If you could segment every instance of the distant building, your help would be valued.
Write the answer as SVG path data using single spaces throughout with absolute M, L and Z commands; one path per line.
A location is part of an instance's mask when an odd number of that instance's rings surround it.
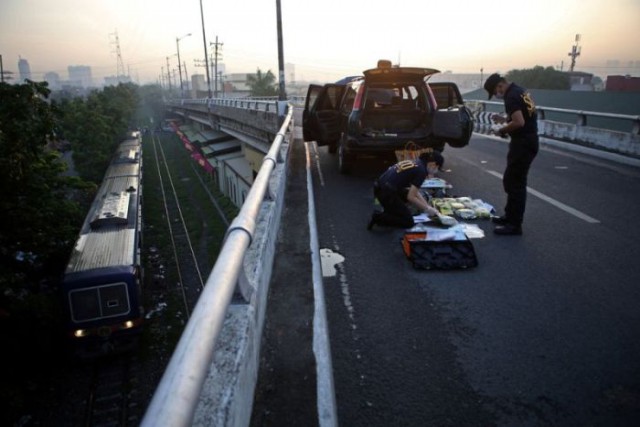
M 241 97 L 250 95 L 251 89 L 247 82 L 248 75 L 256 76 L 256 73 L 232 73 L 226 75 L 224 81 L 225 95 L 232 97 Z
M 618 75 L 613 75 L 611 76 L 607 76 L 605 89 L 606 91 L 629 92 L 640 92 L 640 77 L 632 77 L 628 75 L 624 76 Z
M 294 84 L 295 84 L 296 80 L 295 71 L 295 64 L 291 63 L 285 63 L 285 80 L 287 85 Z
M 82 65 L 77 66 L 68 66 L 69 80 L 72 85 L 76 85 L 85 88 L 92 87 L 92 80 L 91 67 Z
M 44 74 L 44 81 L 48 82 L 49 86 L 50 89 L 55 90 L 60 89 L 61 85 L 60 77 L 58 73 L 54 72 L 48 72 Z
M 32 78 L 30 66 L 27 60 L 22 58 L 19 58 L 18 64 L 19 74 L 20 83 L 24 82 L 25 78 L 31 80 Z
M 129 76 L 121 75 L 119 76 L 108 76 L 104 78 L 104 82 L 105 86 L 116 86 L 121 83 L 131 83 L 131 79 Z
M 204 75 L 200 74 L 193 74 L 191 77 L 191 84 L 194 98 L 198 98 L 202 96 L 207 96 L 207 87 Z
M 594 91 L 595 89 L 592 81 L 594 76 L 593 74 L 584 72 L 572 71 L 574 72 L 567 72 L 570 82 L 570 91 Z
M 194 74 L 191 76 L 192 86 L 194 90 L 197 90 L 201 91 L 203 90 L 207 90 L 205 79 L 205 76 L 201 74 Z

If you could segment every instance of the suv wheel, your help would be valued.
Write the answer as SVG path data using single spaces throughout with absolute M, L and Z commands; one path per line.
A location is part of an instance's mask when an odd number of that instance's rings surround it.
M 341 138 L 337 148 L 338 150 L 338 168 L 340 173 L 344 174 L 348 174 L 351 170 L 352 165 L 354 157 L 353 154 L 349 154 L 345 146 L 344 138 L 345 137 Z

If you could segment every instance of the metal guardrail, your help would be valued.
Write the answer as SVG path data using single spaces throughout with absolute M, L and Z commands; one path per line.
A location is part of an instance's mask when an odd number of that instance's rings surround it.
M 194 99 L 174 100 L 169 102 L 170 105 L 176 106 L 199 105 L 203 105 L 209 107 L 219 106 L 245 109 L 258 111 L 271 112 L 277 112 L 277 99 L 272 99 L 234 98 L 204 98 L 202 99 Z
M 244 97 L 242 98 L 212 98 L 190 99 L 171 100 L 167 103 L 174 106 L 197 105 L 205 105 L 209 107 L 216 106 L 221 106 L 246 109 L 258 111 L 271 112 L 276 112 L 279 104 L 278 97 Z M 297 106 L 304 105 L 305 96 L 290 96 L 288 99 L 289 102 Z
M 245 253 L 253 240 L 260 207 L 267 194 L 270 177 L 279 160 L 280 149 L 292 120 L 293 108 L 289 108 L 283 123 L 266 156 L 238 216 L 232 221 L 214 267 L 200 296 L 198 302 L 175 350 L 145 414 L 141 425 L 145 427 L 167 426 L 172 427 L 191 425 L 207 373 L 214 355 L 215 344 L 220 334 L 227 310 L 238 281 Z
M 552 112 L 562 114 L 576 115 L 577 119 L 575 123 L 578 126 L 587 126 L 587 117 L 597 117 L 629 121 L 633 124 L 630 133 L 636 135 L 640 134 L 640 115 L 630 115 L 610 113 L 578 110 L 541 106 L 536 105 L 539 120 L 545 120 L 545 112 Z M 499 106 L 505 105 L 501 102 L 479 100 L 468 100 L 464 103 L 478 106 L 477 111 L 486 112 L 486 105 Z

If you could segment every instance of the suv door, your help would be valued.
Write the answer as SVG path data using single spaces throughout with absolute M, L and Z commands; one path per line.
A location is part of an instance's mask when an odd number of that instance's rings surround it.
M 467 145 L 473 131 L 473 118 L 469 109 L 465 105 L 459 90 L 456 84 L 452 83 L 428 83 L 438 106 L 433 118 L 433 137 L 440 142 L 447 143 L 453 147 L 462 147 Z
M 446 109 L 464 104 L 462 97 L 456 84 L 452 83 L 427 83 L 431 89 L 437 104 L 437 109 Z
M 344 92 L 345 85 L 328 84 L 323 86 L 314 85 L 310 85 L 308 91 L 303 114 L 303 136 L 305 141 L 311 141 L 315 140 L 320 146 L 330 144 L 336 142 L 339 138 L 341 132 L 340 101 Z

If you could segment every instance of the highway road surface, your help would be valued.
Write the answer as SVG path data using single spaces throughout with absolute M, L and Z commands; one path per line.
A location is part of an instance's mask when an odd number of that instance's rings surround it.
M 336 157 L 311 143 L 312 163 L 320 247 L 338 254 L 335 275 L 324 279 L 339 425 L 350 426 L 640 426 L 640 170 L 581 155 L 550 149 L 541 150 L 529 174 L 529 192 L 523 236 L 494 236 L 489 221 L 476 220 L 487 236 L 474 242 L 480 266 L 466 271 L 422 271 L 413 269 L 401 251 L 401 231 L 376 227 L 370 232 L 365 229 L 373 207 L 372 181 L 390 163 L 364 159 L 350 176 L 338 174 Z M 501 181 L 508 145 L 504 142 L 478 135 L 463 149 L 446 148 L 443 177 L 453 185 L 451 194 L 483 199 L 501 211 L 505 201 Z

